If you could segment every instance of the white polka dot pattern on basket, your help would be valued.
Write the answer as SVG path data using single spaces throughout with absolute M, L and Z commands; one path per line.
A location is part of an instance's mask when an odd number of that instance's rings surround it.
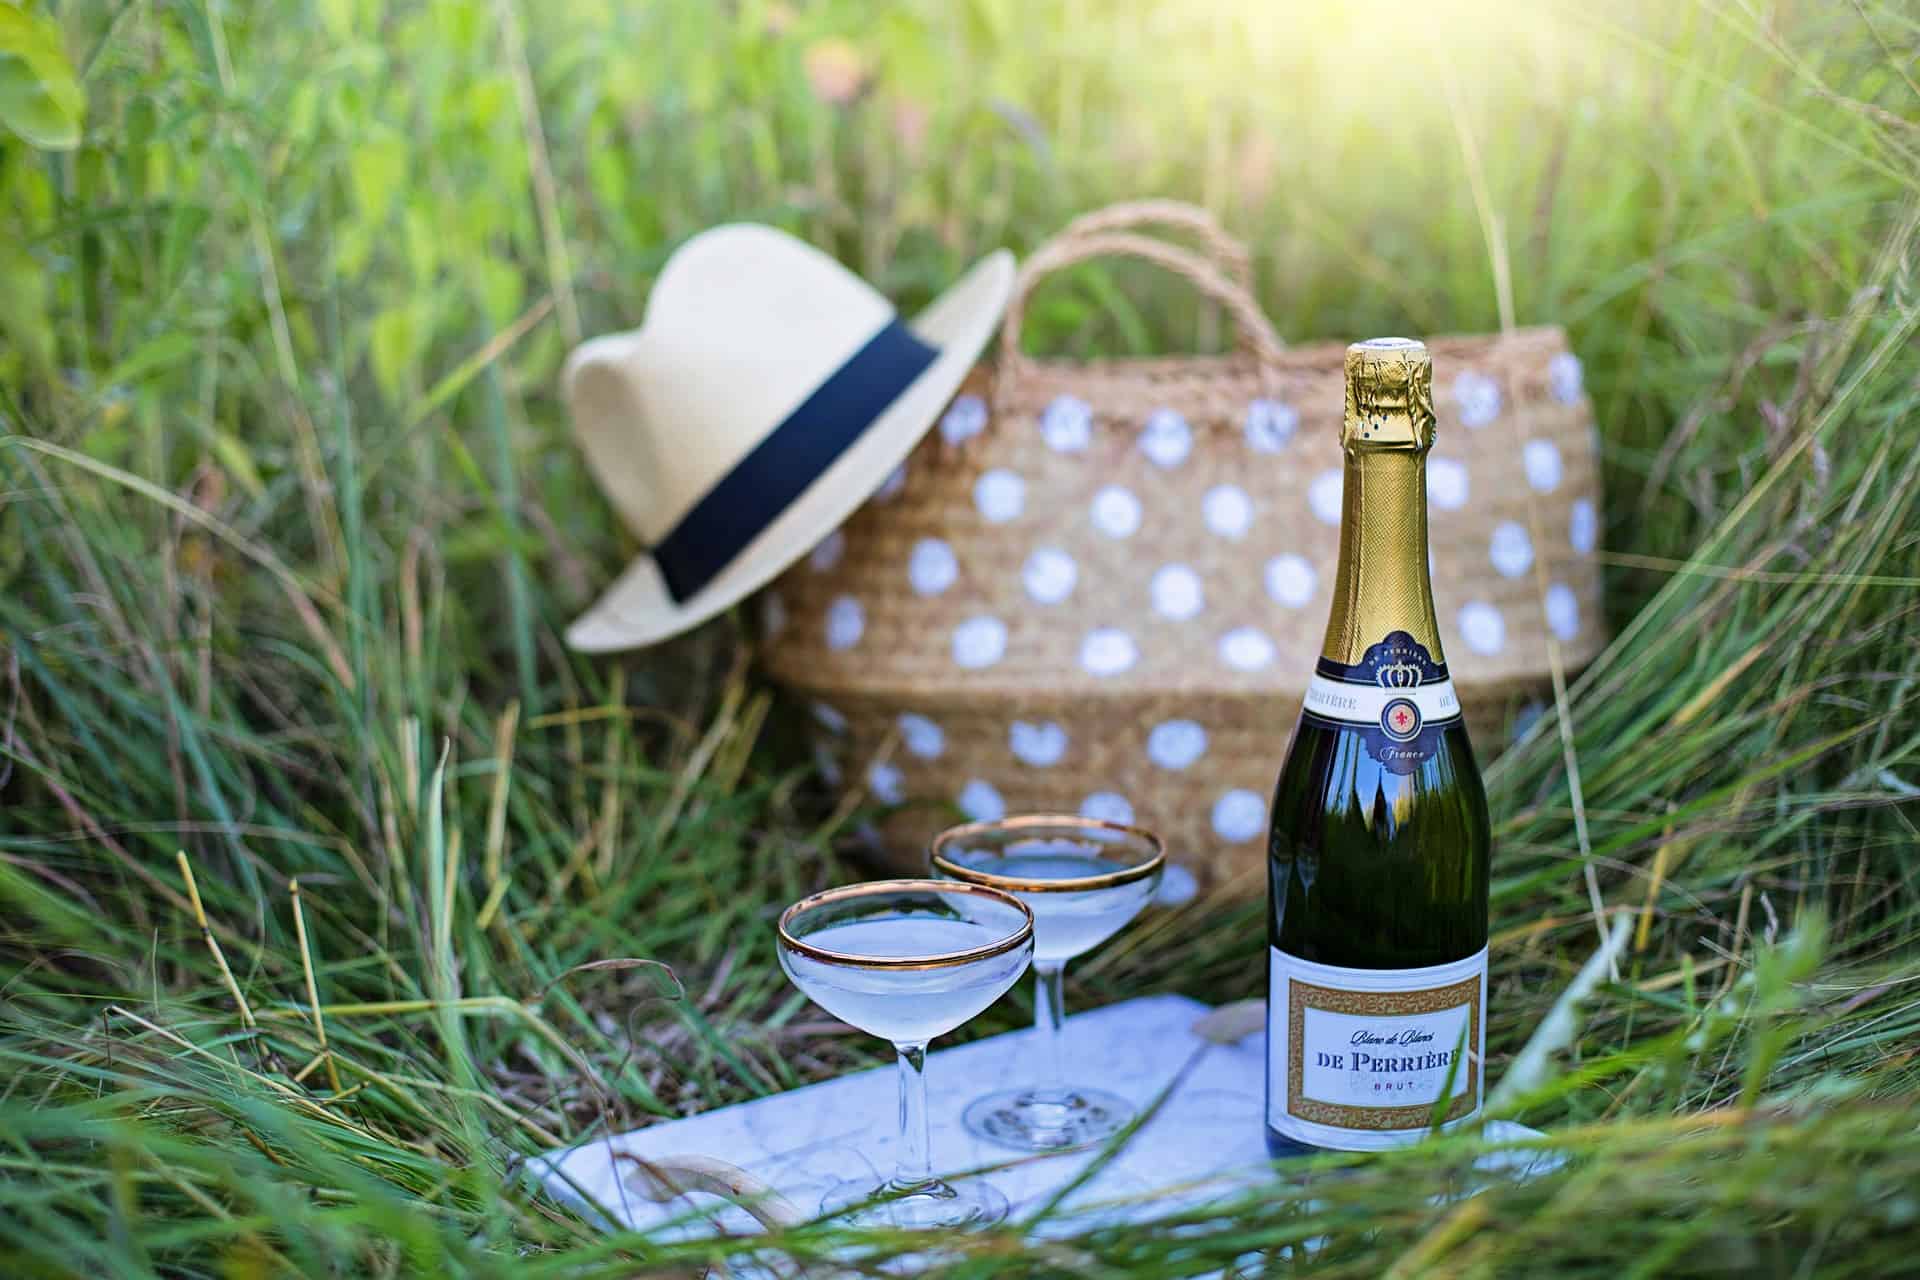
M 989 783 L 980 779 L 971 779 L 963 786 L 956 799 L 958 807 L 966 817 L 975 822 L 986 822 L 997 821 L 1005 816 L 1006 809 L 1004 801 L 999 791 Z
M 1461 373 L 1454 379 L 1453 392 L 1461 423 L 1469 428 L 1477 429 L 1492 423 L 1500 413 L 1502 400 L 1499 385 L 1491 378 L 1472 369 Z
M 1344 479 L 1342 470 L 1337 467 L 1320 472 L 1310 483 L 1308 493 L 1308 504 L 1314 516 L 1325 524 L 1337 526 L 1340 522 Z
M 1189 719 L 1173 719 L 1158 724 L 1150 731 L 1147 741 L 1147 753 L 1151 762 L 1162 768 L 1175 771 L 1184 770 L 1203 756 L 1208 744 L 1208 736 L 1203 726 Z
M 1242 539 L 1251 527 L 1253 512 L 1251 500 L 1244 490 L 1235 485 L 1223 484 L 1209 489 L 1202 498 L 1203 519 L 1209 531 L 1218 536 L 1236 541 Z
M 1065 755 L 1068 745 L 1068 734 L 1062 725 L 1055 721 L 1036 722 L 1016 721 L 1009 727 L 1009 748 L 1013 755 L 1023 763 L 1036 767 L 1047 767 L 1057 763 Z
M 1548 376 L 1550 393 L 1556 401 L 1570 404 L 1578 401 L 1583 391 L 1583 367 L 1578 357 L 1570 352 L 1561 352 L 1553 356 L 1548 363 Z
M 1490 541 L 1489 558 L 1496 571 L 1508 578 L 1520 577 L 1532 565 L 1533 549 L 1526 529 L 1516 522 L 1506 521 L 1494 526 Z
M 1089 794 L 1083 801 L 1079 811 L 1081 816 L 1093 820 L 1129 825 L 1134 821 L 1134 809 L 1125 797 L 1114 792 L 1102 791 Z
M 1066 552 L 1054 547 L 1040 547 L 1030 554 L 1022 567 L 1022 581 L 1028 595 L 1038 603 L 1048 605 L 1058 604 L 1069 598 L 1077 580 L 1077 567 L 1072 557 Z
M 1569 539 L 1574 550 L 1581 554 L 1589 554 L 1594 550 L 1597 540 L 1597 520 L 1595 508 L 1590 500 L 1583 498 L 1574 501 L 1571 507 L 1569 522 Z
M 1530 486 L 1539 493 L 1551 493 L 1559 487 L 1563 472 L 1561 455 L 1556 445 L 1548 440 L 1534 439 L 1526 442 L 1522 452 L 1523 467 Z
M 1124 673 L 1134 665 L 1138 656 L 1136 645 L 1127 633 L 1116 628 L 1096 628 L 1088 633 L 1083 641 L 1080 658 L 1082 668 L 1095 677 L 1105 677 Z
M 761 627 L 763 637 L 769 641 L 776 639 L 787 627 L 788 615 L 784 599 L 778 591 L 769 589 L 763 596 L 761 606 Z
M 849 725 L 844 714 L 830 704 L 823 701 L 816 701 L 811 704 L 811 712 L 816 721 L 834 735 L 845 735 Z
M 1580 627 L 1579 605 L 1576 595 L 1566 584 L 1557 582 L 1549 586 L 1545 595 L 1544 606 L 1547 623 L 1556 637 L 1564 641 L 1571 641 L 1577 634 Z
M 943 731 L 939 725 L 928 717 L 917 713 L 907 712 L 898 716 L 897 723 L 905 749 L 912 755 L 922 759 L 936 759 L 943 753 L 945 740 Z
M 867 771 L 867 785 L 874 798 L 884 805 L 898 805 L 905 799 L 904 780 L 900 769 L 890 763 L 875 761 Z
M 849 649 L 858 643 L 864 630 L 864 612 L 858 601 L 850 595 L 840 595 L 831 601 L 825 613 L 825 640 L 828 648 L 836 651 Z
M 992 523 L 1004 523 L 1019 517 L 1023 513 L 1026 488 L 1024 480 L 1015 472 L 1001 467 L 984 472 L 978 479 L 974 487 L 974 498 L 976 506 L 983 518 Z
M 1200 613 L 1204 605 L 1203 587 L 1199 576 L 1188 566 L 1181 564 L 1168 564 L 1156 571 L 1150 581 L 1150 594 L 1155 612 L 1170 620 L 1179 621 L 1188 620 Z
M 1475 600 L 1463 605 L 1457 614 L 1457 622 L 1464 641 L 1472 652 L 1485 656 L 1497 655 L 1504 648 L 1505 634 L 1504 619 L 1497 609 L 1489 603 Z
M 1267 561 L 1264 572 L 1265 587 L 1270 598 L 1282 606 L 1297 609 L 1305 606 L 1311 601 L 1317 586 L 1317 571 L 1305 558 L 1293 553 L 1284 553 Z
M 1253 791 L 1242 789 L 1233 789 L 1222 794 L 1213 806 L 1211 817 L 1213 829 L 1220 838 L 1231 843 L 1238 843 L 1253 839 L 1261 833 L 1266 821 L 1266 805 L 1261 796 Z
M 1223 663 L 1234 670 L 1245 673 L 1257 672 L 1271 664 L 1275 656 L 1275 648 L 1271 640 L 1261 631 L 1252 627 L 1241 627 L 1226 633 L 1219 642 L 1219 655 Z
M 918 540 L 910 553 L 908 569 L 909 580 L 914 591 L 921 596 L 937 596 L 952 586 L 957 577 L 957 560 L 949 544 L 943 540 L 929 537 Z
M 874 494 L 871 501 L 877 503 L 888 503 L 898 497 L 905 489 L 908 475 L 907 464 L 903 462 L 891 472 Z
M 1435 455 L 1429 458 L 1427 466 L 1427 494 L 1430 505 L 1445 510 L 1457 510 L 1466 504 L 1469 493 L 1469 475 L 1465 464 L 1452 458 Z
M 1276 399 L 1258 398 L 1249 403 L 1244 423 L 1244 433 L 1249 446 L 1257 452 L 1271 454 L 1281 452 L 1291 440 L 1298 426 L 1298 411 Z
M 1170 862 L 1164 865 L 1163 877 L 1152 901 L 1161 906 L 1178 906 L 1192 900 L 1198 892 L 1198 882 L 1192 871 L 1183 866 Z
M 1091 518 L 1096 529 L 1104 535 L 1119 539 L 1128 538 L 1138 530 L 1141 520 L 1141 504 L 1131 491 L 1117 484 L 1102 487 L 1095 495 L 1091 507 Z
M 952 634 L 952 651 L 954 663 L 965 669 L 981 669 L 995 665 L 1004 656 L 1007 638 L 1007 626 L 995 616 L 980 615 L 966 619 L 956 626 Z
M 1090 445 L 1092 417 L 1090 407 L 1079 399 L 1070 395 L 1061 395 L 1050 402 L 1042 414 L 1040 427 L 1043 439 L 1052 450 L 1064 453 L 1083 453 Z
M 1192 448 L 1192 432 L 1185 418 L 1173 409 L 1161 408 L 1152 412 L 1147 419 L 1139 439 L 1139 446 L 1148 459 L 1161 468 L 1174 468 L 1186 460 Z
M 835 530 L 819 542 L 810 552 L 808 558 L 809 567 L 813 572 L 820 573 L 828 572 L 838 565 L 843 557 L 845 549 L 845 537 L 841 530 Z
M 971 394 L 964 394 L 955 398 L 941 419 L 940 432 L 947 445 L 955 446 L 985 430 L 988 419 L 987 406 L 981 397 Z

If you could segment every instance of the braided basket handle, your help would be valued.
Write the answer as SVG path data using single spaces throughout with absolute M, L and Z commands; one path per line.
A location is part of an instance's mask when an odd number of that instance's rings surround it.
M 1198 206 L 1171 200 L 1147 200 L 1118 203 L 1077 217 L 1053 238 L 1052 244 L 1107 232 L 1143 228 L 1163 228 L 1194 236 L 1205 256 L 1231 280 L 1251 290 L 1252 280 L 1251 256 L 1245 245 L 1226 231 L 1210 212 Z
M 1237 352 L 1256 360 L 1271 361 L 1284 346 L 1244 282 L 1231 277 L 1213 263 L 1191 251 L 1148 237 L 1123 231 L 1099 230 L 1077 234 L 1070 228 L 1038 249 L 1021 266 L 1003 319 L 996 380 L 1031 374 L 1036 363 L 1019 348 L 1026 306 L 1032 291 L 1044 278 L 1072 264 L 1101 257 L 1129 257 L 1151 262 L 1186 280 L 1228 312 L 1235 324 Z

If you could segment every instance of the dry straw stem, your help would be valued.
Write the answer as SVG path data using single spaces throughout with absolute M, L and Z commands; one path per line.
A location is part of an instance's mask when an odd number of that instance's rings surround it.
M 503 877 L 492 884 L 488 894 L 475 918 L 476 929 L 485 930 L 491 926 L 507 893 L 511 886 L 511 880 Z
M 401 767 L 401 800 L 408 817 L 417 820 L 422 778 L 420 766 L 420 723 L 416 716 L 407 716 L 402 719 L 398 741 Z
M 1385 1272 L 1384 1280 L 1411 1280 L 1415 1277 L 1434 1275 L 1433 1266 L 1456 1245 L 1471 1237 L 1487 1223 L 1491 1213 L 1488 1203 L 1484 1198 L 1472 1198 L 1458 1205 L 1441 1219 Z
M 577 876 L 584 872 L 591 881 L 592 875 L 590 860 L 595 849 L 599 847 L 601 838 L 598 820 L 588 824 L 587 830 L 576 840 L 563 864 L 549 882 L 541 903 L 541 911 L 548 911 L 559 903 Z
M 321 1014 L 314 967 L 307 932 L 298 879 L 294 879 L 289 886 L 297 942 L 300 951 L 305 984 L 316 1037 L 320 1051 L 327 1064 L 329 1084 L 336 1094 L 340 1093 L 341 1085 L 328 1048 L 323 1016 Z
M 626 743 L 626 721 L 622 716 L 610 715 L 603 750 L 603 784 L 600 817 L 597 824 L 600 841 L 595 873 L 603 883 L 612 875 L 621 827 L 621 798 L 625 789 L 619 772 Z M 627 674 L 624 666 L 615 666 L 609 679 L 607 705 L 610 710 L 624 706 Z
M 464 838 L 463 831 L 456 827 L 447 836 L 445 842 L 445 863 L 440 920 L 445 921 L 449 934 L 456 915 L 456 900 L 459 893 L 463 864 Z
M 483 344 L 435 383 L 405 415 L 406 426 L 394 437 L 387 449 L 396 447 L 477 377 L 479 373 L 492 365 L 547 315 L 554 305 L 554 298 L 550 295 L 542 298 Z M 370 459 L 376 463 L 382 460 L 381 454 Z
M 1648 877 L 1647 888 L 1635 934 L 1633 950 L 1637 954 L 1644 952 L 1647 945 L 1655 906 L 1673 861 L 1676 856 L 1672 825 L 1669 823 L 1656 850 L 1654 861 Z M 1669 803 L 1669 812 L 1673 806 Z
M 225 985 L 237 1008 L 243 1025 L 250 1030 L 256 1026 L 252 1011 L 234 977 L 223 952 L 209 925 L 188 858 L 183 850 L 177 850 L 176 860 L 188 893 L 193 915 Z
M 710 771 L 710 784 L 721 796 L 732 795 L 746 773 L 759 740 L 761 730 L 773 705 L 773 696 L 770 690 L 761 689 L 751 696 L 726 746 L 716 756 Z
M 747 695 L 746 662 L 749 656 L 743 649 L 738 656 L 732 672 L 724 685 L 719 708 L 708 729 L 676 775 L 673 787 L 652 831 L 651 838 L 655 849 L 665 848 L 669 836 L 697 785 L 704 776 L 712 760 L 736 728 L 736 721 Z
M 509 704 L 495 725 L 495 768 L 493 784 L 490 795 L 483 862 L 483 876 L 491 887 L 503 882 L 508 803 L 512 772 L 514 745 L 521 703 L 516 699 Z M 476 922 L 484 929 L 487 921 L 483 918 Z

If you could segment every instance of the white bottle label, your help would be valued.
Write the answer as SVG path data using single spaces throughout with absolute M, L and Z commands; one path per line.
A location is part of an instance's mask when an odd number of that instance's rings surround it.
M 1412 1143 L 1432 1128 L 1437 1108 L 1444 1128 L 1466 1121 L 1480 1109 L 1482 1093 L 1487 950 L 1463 960 L 1432 967 L 1390 970 L 1340 968 L 1311 962 L 1271 947 L 1268 1013 L 1268 1124 L 1280 1134 L 1307 1145 L 1344 1150 L 1371 1150 Z

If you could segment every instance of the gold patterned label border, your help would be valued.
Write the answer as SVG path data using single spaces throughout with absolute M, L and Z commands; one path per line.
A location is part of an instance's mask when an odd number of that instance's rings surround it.
M 1449 1122 L 1470 1114 L 1478 1105 L 1480 1077 L 1479 1051 L 1482 1014 L 1482 974 L 1477 973 L 1450 985 L 1410 991 L 1348 991 L 1288 978 L 1288 1114 L 1299 1119 L 1342 1128 L 1385 1131 L 1424 1128 L 1431 1122 L 1433 1103 L 1375 1107 L 1328 1103 L 1303 1096 L 1305 1042 L 1304 1019 L 1308 1008 L 1334 1013 L 1382 1016 L 1438 1013 L 1465 1005 L 1469 1010 L 1466 1044 L 1465 1088 L 1455 1096 L 1442 1121 Z

